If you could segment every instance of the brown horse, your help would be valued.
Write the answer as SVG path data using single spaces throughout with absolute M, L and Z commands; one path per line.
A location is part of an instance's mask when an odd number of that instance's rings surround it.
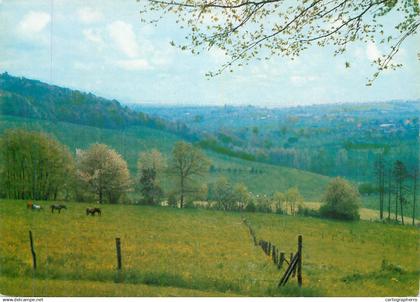
M 101 216 L 101 209 L 99 208 L 87 208 L 86 211 L 86 215 L 90 215 L 89 214 L 93 216 L 95 216 L 95 213 L 98 213 L 99 216 Z
M 55 204 L 50 206 L 52 214 L 53 212 L 54 214 L 54 210 L 58 210 L 59 214 L 61 211 L 61 209 L 67 209 L 67 207 L 65 205 Z
M 33 203 L 30 199 L 27 203 L 27 209 L 32 209 L 33 205 Z

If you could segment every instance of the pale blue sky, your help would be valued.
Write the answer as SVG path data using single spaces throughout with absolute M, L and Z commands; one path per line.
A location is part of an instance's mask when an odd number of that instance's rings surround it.
M 397 71 L 384 73 L 372 87 L 365 87 L 366 80 L 374 71 L 369 60 L 381 53 L 380 46 L 362 44 L 354 45 L 345 55 L 334 57 L 329 49 L 311 49 L 294 61 L 278 58 L 265 62 L 254 62 L 247 66 L 209 80 L 204 76 L 205 72 L 216 69 L 224 60 L 218 52 L 206 53 L 196 56 L 178 50 L 168 45 L 171 40 L 181 39 L 182 35 L 172 20 L 165 20 L 157 28 L 140 22 L 139 5 L 135 0 L 111 1 L 103 0 L 67 1 L 61 0 L 47 1 L 27 0 L 0 0 L 0 72 L 6 71 L 14 75 L 37 79 L 62 86 L 78 89 L 109 98 L 115 98 L 123 102 L 179 104 L 236 104 L 250 104 L 264 106 L 285 106 L 334 102 L 357 102 L 420 98 L 420 65 L 416 57 L 420 43 L 419 35 L 410 39 L 403 47 L 396 59 L 405 66 Z M 351 62 L 351 69 L 344 68 L 345 60 Z

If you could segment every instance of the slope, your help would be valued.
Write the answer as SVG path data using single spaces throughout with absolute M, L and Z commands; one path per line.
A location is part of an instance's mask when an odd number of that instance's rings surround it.
M 168 132 L 141 126 L 135 126 L 127 127 L 123 130 L 117 129 L 105 129 L 63 122 L 53 122 L 42 120 L 2 115 L 0 119 L 0 134 L 9 128 L 21 128 L 32 130 L 44 131 L 51 134 L 61 142 L 67 145 L 74 154 L 77 148 L 83 149 L 94 143 L 102 143 L 112 146 L 127 160 L 132 175 L 136 174 L 136 164 L 139 152 L 155 148 L 169 156 L 174 143 L 182 138 Z M 329 178 L 324 176 L 295 169 L 248 161 L 230 157 L 207 151 L 206 153 L 210 158 L 215 169 L 210 172 L 205 182 L 211 182 L 221 175 L 226 175 L 232 182 L 243 182 L 252 192 L 269 194 L 276 191 L 284 191 L 293 186 L 297 186 L 307 200 L 317 200 L 321 195 Z

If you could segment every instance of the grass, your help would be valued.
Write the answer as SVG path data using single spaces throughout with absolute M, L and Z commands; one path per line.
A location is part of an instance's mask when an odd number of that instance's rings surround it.
M 84 297 L 95 297 L 99 296 L 114 297 L 131 297 L 135 296 L 154 297 L 188 296 L 203 297 L 215 297 L 223 295 L 219 292 L 203 291 L 170 287 L 166 287 L 138 284 L 124 284 L 111 282 L 66 280 L 45 280 L 41 279 L 0 277 L 0 284 L 2 284 L 2 289 L 7 288 L 8 290 L 7 294 L 13 296 L 33 296 L 52 297 L 61 296 Z
M 0 134 L 8 128 L 21 128 L 46 132 L 51 134 L 62 143 L 68 146 L 74 155 L 76 148 L 85 149 L 94 143 L 104 143 L 116 149 L 127 161 L 131 174 L 135 175 L 138 156 L 140 152 L 156 148 L 169 157 L 175 142 L 181 139 L 177 136 L 167 132 L 139 126 L 126 128 L 124 131 L 98 128 L 62 122 L 54 122 L 0 115 Z M 254 193 L 269 193 L 277 191 L 286 191 L 289 187 L 297 186 L 302 194 L 306 199 L 313 200 L 319 199 L 326 185 L 330 178 L 313 173 L 279 166 L 247 161 L 212 152 L 206 151 L 214 166 L 222 170 L 222 172 L 210 173 L 204 181 L 209 182 L 213 181 L 223 174 L 233 182 L 242 182 Z M 263 172 L 262 174 L 252 174 L 248 172 L 252 167 Z M 242 169 L 241 173 L 228 173 L 227 169 Z
M 419 240 L 419 230 L 414 227 L 382 224 L 363 221 L 355 222 L 340 222 L 331 220 L 312 218 L 300 218 L 288 216 L 278 217 L 274 215 L 255 214 L 248 217 L 259 237 L 274 244 L 287 255 L 297 250 L 297 234 L 303 234 L 303 255 L 304 285 L 321 290 L 328 296 L 416 296 L 419 292 L 420 260 L 418 256 Z M 399 267 L 402 269 L 394 271 L 382 266 L 383 261 L 390 263 L 389 267 Z
M 260 248 L 253 245 L 239 213 L 228 213 L 206 210 L 120 205 L 101 205 L 104 214 L 100 217 L 86 216 L 84 210 L 89 204 L 67 203 L 68 209 L 60 214 L 52 214 L 47 210 L 36 212 L 27 209 L 24 201 L 0 200 L 0 293 L 8 295 L 75 296 L 220 296 L 242 295 L 253 296 L 413 296 L 418 293 L 419 262 L 418 253 L 418 228 L 364 222 L 348 223 L 310 218 L 253 213 L 244 214 L 255 229 L 258 237 L 273 242 L 287 253 L 296 251 L 296 236 L 303 233 L 304 243 L 303 268 L 304 288 L 297 288 L 295 280 L 290 280 L 287 287 L 279 289 L 275 286 L 285 270 L 278 271 Z M 32 271 L 28 235 L 28 229 L 33 231 L 38 267 L 36 272 Z M 123 268 L 121 272 L 116 271 L 115 237 L 120 237 L 122 244 Z M 388 263 L 384 270 L 383 259 Z M 50 203 L 42 202 L 46 208 Z

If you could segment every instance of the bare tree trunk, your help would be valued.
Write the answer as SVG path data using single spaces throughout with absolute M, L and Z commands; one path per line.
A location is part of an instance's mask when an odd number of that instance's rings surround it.
M 398 221 L 398 191 L 396 187 L 395 190 L 395 221 Z
M 403 208 L 403 199 L 404 199 L 402 195 L 402 184 L 400 184 L 399 187 L 400 191 L 399 195 L 400 205 L 400 213 L 402 221 L 403 226 L 404 224 Z
M 412 223 L 413 227 L 415 225 L 416 207 L 416 200 L 417 182 L 417 176 L 418 178 L 417 172 L 418 174 L 417 170 L 415 170 L 413 176 L 413 182 L 414 180 L 413 187 L 413 206 L 412 219 Z
M 391 167 L 389 168 L 388 185 L 388 219 L 390 222 L 391 218 L 391 201 L 392 179 L 392 174 Z
M 184 178 L 185 177 L 181 176 L 181 186 L 180 191 L 181 189 L 180 203 L 180 207 L 183 208 L 184 204 Z

